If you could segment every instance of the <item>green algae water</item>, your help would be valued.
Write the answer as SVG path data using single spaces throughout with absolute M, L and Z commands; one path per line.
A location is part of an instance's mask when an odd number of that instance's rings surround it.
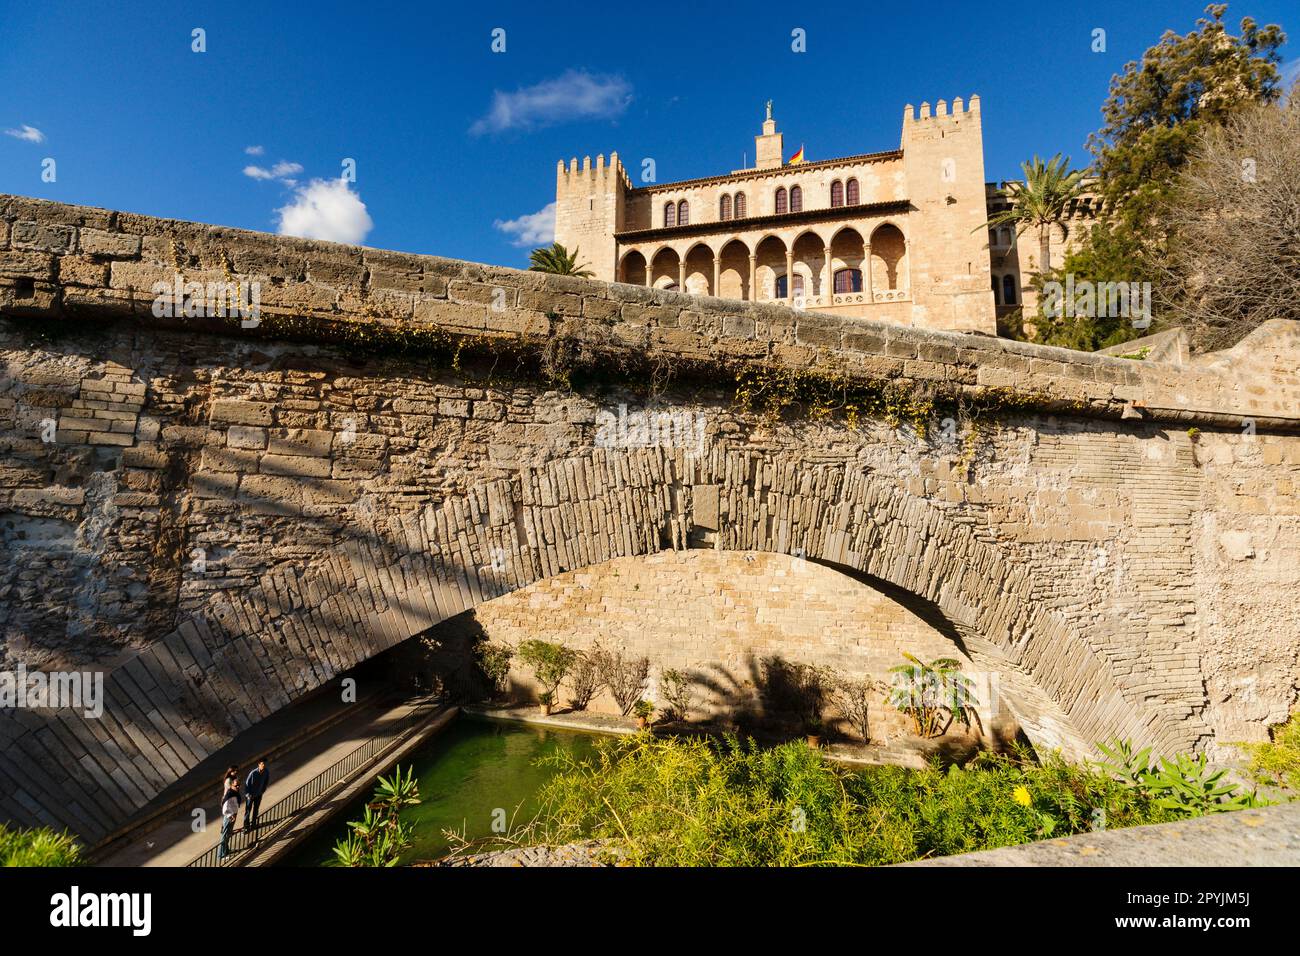
M 554 773 L 554 768 L 537 766 L 537 759 L 562 749 L 582 758 L 593 751 L 596 735 L 519 723 L 461 717 L 401 763 L 404 768 L 413 766 L 422 803 L 403 812 L 402 821 L 414 823 L 413 846 L 401 859 L 401 865 L 441 857 L 451 850 L 443 829 L 461 831 L 469 839 L 492 837 L 493 811 L 504 809 L 507 822 L 522 825 L 536 813 L 536 794 Z M 347 821 L 360 818 L 373 788 L 311 838 L 285 862 L 292 866 L 320 866 L 333 864 L 333 845 L 348 834 Z

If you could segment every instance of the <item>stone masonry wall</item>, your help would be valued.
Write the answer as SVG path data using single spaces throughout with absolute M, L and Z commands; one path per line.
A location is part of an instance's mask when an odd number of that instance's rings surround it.
M 537 582 L 617 559 L 696 550 L 796 554 L 908 599 L 908 608 L 955 637 L 976 670 L 998 673 L 1005 701 L 1035 743 L 1081 757 L 1110 736 L 1126 736 L 1166 752 L 1200 747 L 1223 757 L 1231 740 L 1260 737 L 1297 702 L 1300 641 L 1290 599 L 1300 581 L 1299 336 L 1283 322 L 1264 327 L 1237 347 L 1189 366 L 1154 364 L 591 282 L 6 197 L 0 199 L 0 650 L 4 665 L 103 669 L 109 698 L 103 718 L 25 708 L 0 714 L 0 816 L 103 836 L 188 768 L 279 707 L 365 658 L 454 616 Z M 766 421 L 735 408 L 728 369 L 753 361 L 981 393 L 1005 387 L 1027 397 L 950 430 L 935 421 L 925 435 L 878 419 Z M 416 352 L 386 356 L 312 341 L 336 326 L 433 329 L 477 342 L 545 349 L 565 340 L 600 346 L 612 374 L 585 386 L 471 373 Z M 614 374 L 621 356 L 658 363 L 713 362 L 713 378 L 674 381 L 657 394 L 655 409 L 704 426 L 700 442 L 599 440 L 601 417 L 648 400 Z M 156 320 L 153 285 L 180 275 L 261 282 L 263 329 Z M 295 319 L 294 336 L 266 334 L 277 317 Z
M 473 617 L 489 641 L 515 646 L 532 637 L 586 650 L 596 646 L 651 660 L 651 683 L 646 697 L 666 706 L 658 691 L 661 672 L 674 668 L 692 676 L 692 716 L 726 716 L 754 697 L 761 680 L 761 661 L 767 657 L 831 668 L 840 676 L 857 679 L 871 677 L 888 684 L 905 651 L 927 661 L 947 656 L 963 661 L 967 675 L 977 682 L 976 702 L 986 728 L 998 714 L 996 685 L 980 674 L 954 641 L 891 597 L 836 570 L 781 554 L 693 550 L 627 558 L 551 577 L 476 608 Z M 909 721 L 876 694 L 870 716 L 872 739 L 879 744 L 913 732 Z M 515 662 L 509 680 L 520 690 L 537 691 L 529 668 Z M 589 707 L 596 712 L 619 713 L 619 707 L 606 690 Z M 569 700 L 566 684 L 560 695 L 562 704 Z

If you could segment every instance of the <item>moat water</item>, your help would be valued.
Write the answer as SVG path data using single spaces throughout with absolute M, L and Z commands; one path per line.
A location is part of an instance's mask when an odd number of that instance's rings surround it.
M 414 846 L 400 859 L 402 864 L 442 857 L 452 848 L 443 831 L 451 829 L 472 840 L 494 837 L 493 823 L 502 817 L 518 826 L 528 822 L 537 811 L 537 792 L 555 774 L 555 768 L 536 764 L 541 757 L 563 749 L 581 758 L 592 752 L 597 737 L 589 734 L 507 722 L 462 717 L 401 763 L 404 768 L 413 766 L 422 803 L 403 812 L 402 821 L 414 824 Z M 348 835 L 347 820 L 359 819 L 372 795 L 370 790 L 311 838 L 285 862 L 292 866 L 318 866 L 334 864 L 333 846 Z

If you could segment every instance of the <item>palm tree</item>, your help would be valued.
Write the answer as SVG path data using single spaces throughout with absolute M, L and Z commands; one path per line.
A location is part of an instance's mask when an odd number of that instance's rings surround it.
M 579 265 L 578 258 L 579 251 L 576 247 L 571 254 L 561 243 L 556 242 L 550 247 L 541 247 L 534 249 L 530 255 L 530 271 L 572 276 L 580 278 L 590 278 L 594 275 L 585 265 Z
M 1015 224 L 1017 236 L 1032 226 L 1037 226 L 1040 246 L 1039 274 L 1046 274 L 1050 268 L 1050 248 L 1051 226 L 1058 225 L 1068 235 L 1065 219 L 1069 204 L 1085 192 L 1084 170 L 1069 170 L 1070 159 L 1058 153 L 1046 162 L 1035 155 L 1032 161 L 1020 164 L 1025 179 L 1021 182 L 1009 182 L 999 195 L 1011 201 L 1009 208 L 995 214 L 980 229 Z

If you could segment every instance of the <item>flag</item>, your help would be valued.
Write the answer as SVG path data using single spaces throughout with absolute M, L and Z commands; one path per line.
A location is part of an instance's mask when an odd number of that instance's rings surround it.
M 802 144 L 800 148 L 788 161 L 788 165 L 796 165 L 804 163 L 804 147 Z

